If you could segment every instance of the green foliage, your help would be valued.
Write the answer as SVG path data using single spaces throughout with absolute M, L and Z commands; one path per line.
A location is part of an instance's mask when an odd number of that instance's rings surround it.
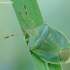
M 17 0 L 11 0 L 15 2 L 13 4 L 17 17 L 19 22 L 22 30 L 25 35 L 25 39 L 27 42 L 27 44 L 31 53 L 33 60 L 35 64 L 37 70 L 53 70 L 57 68 L 57 69 L 62 70 L 61 65 L 59 63 L 63 63 L 65 63 L 67 60 L 68 62 L 68 60 L 70 56 L 70 44 L 66 37 L 60 32 L 54 29 L 47 24 L 42 24 L 45 23 L 43 19 L 37 4 L 36 0 L 29 0 L 31 1 L 27 0 L 19 0 L 15 1 Z M 68 55 L 67 56 L 66 58 L 64 54 Z M 54 63 L 58 63 L 59 64 L 57 65 L 58 64 L 54 64 Z M 46 64 L 49 63 L 48 65 Z M 40 65 L 42 66 L 39 66 Z
M 62 70 L 62 67 L 58 64 L 48 64 L 49 70 Z
M 36 70 L 48 70 L 48 65 L 46 65 L 46 62 L 45 62 L 38 57 L 37 55 L 32 52 L 31 53 L 32 57 L 36 68 Z
M 22 17 L 20 17 L 19 11 L 21 13 L 23 17 L 28 18 L 31 20 L 33 20 L 36 26 L 38 26 L 43 23 L 44 23 L 44 21 L 42 17 L 41 13 L 38 7 L 37 1 L 35 0 L 19 0 L 21 1 L 17 0 L 18 1 L 14 0 L 10 0 L 14 2 L 13 5 L 15 11 L 19 22 L 20 23 L 20 27 L 21 26 L 25 29 L 27 29 L 31 27 L 33 25 L 30 21 L 22 19 Z M 26 15 L 26 11 L 27 11 L 28 15 Z M 24 4 L 26 7 L 26 8 L 25 10 Z

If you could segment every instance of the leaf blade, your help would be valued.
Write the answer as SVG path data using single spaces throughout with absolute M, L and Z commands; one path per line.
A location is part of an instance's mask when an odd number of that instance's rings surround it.
M 21 1 L 17 0 L 18 1 L 14 0 L 10 0 L 14 2 L 13 5 L 15 12 L 19 22 L 20 26 L 21 26 L 26 29 L 31 28 L 33 27 L 31 27 L 32 23 L 26 20 L 24 20 L 20 17 L 19 12 L 21 12 L 23 17 L 26 18 L 25 9 L 24 10 L 24 5 L 26 5 L 26 9 L 28 10 L 26 10 L 28 14 L 28 18 L 32 20 L 33 20 L 35 25 L 33 26 L 38 26 L 43 23 L 44 23 L 44 21 L 42 17 L 41 13 L 36 0 L 29 0 L 31 1 L 27 0 L 19 0 Z
M 48 66 L 49 70 L 62 70 L 62 68 L 60 64 L 50 64 L 49 62 Z
M 33 53 L 31 53 L 33 60 L 34 63 L 37 70 L 48 70 L 48 67 L 47 67 L 45 62 L 41 60 L 38 56 Z

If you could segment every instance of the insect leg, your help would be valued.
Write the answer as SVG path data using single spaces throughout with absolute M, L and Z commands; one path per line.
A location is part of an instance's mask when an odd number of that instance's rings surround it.
M 22 13 L 20 11 L 19 13 L 20 17 L 24 20 L 28 20 L 28 18 L 23 17 Z
M 25 37 L 27 35 L 29 38 L 30 36 L 22 26 L 21 25 L 22 32 L 23 30 Z
M 27 19 L 29 15 L 28 14 L 27 9 L 25 4 L 24 3 L 24 8 Z M 35 29 L 35 24 L 34 20 L 30 19 L 28 19 L 32 24 L 32 25 Z

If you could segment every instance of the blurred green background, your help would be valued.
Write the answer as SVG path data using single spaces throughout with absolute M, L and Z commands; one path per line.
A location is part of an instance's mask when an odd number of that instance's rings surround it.
M 35 70 L 34 64 L 33 64 L 31 56 L 28 50 L 28 48 L 26 44 L 27 43 L 23 43 L 24 39 L 23 34 L 22 36 L 22 32 L 20 28 L 19 23 L 16 17 L 15 12 L 13 8 L 12 4 L 2 4 L 0 3 L 0 70 Z M 37 0 L 39 5 L 40 9 L 45 21 L 49 23 L 48 24 L 58 30 L 62 31 L 69 39 L 70 41 L 70 31 L 69 33 L 70 27 L 69 28 L 70 24 L 70 1 L 68 0 Z M 63 66 L 63 70 L 70 70 L 70 63 L 62 65 Z M 4 39 L 5 36 L 13 34 L 18 34 L 16 33 L 21 33 L 21 34 L 13 37 L 7 38 L 9 39 Z M 0 0 L 0 2 L 8 2 L 9 1 L 10 3 L 10 0 Z

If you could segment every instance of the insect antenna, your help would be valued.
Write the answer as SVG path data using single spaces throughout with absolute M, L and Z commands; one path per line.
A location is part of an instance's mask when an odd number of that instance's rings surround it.
M 3 39 L 11 38 L 10 37 L 16 36 L 22 33 L 17 33 L 19 34 L 13 34 L 9 36 L 7 36 Z
M 22 30 L 25 37 L 27 36 L 30 37 L 30 36 L 22 26 L 19 27 L 22 29 Z M 17 34 L 13 34 L 9 36 L 7 36 L 3 39 L 6 39 L 10 37 L 11 37 L 22 34 L 23 33 L 19 33 Z

